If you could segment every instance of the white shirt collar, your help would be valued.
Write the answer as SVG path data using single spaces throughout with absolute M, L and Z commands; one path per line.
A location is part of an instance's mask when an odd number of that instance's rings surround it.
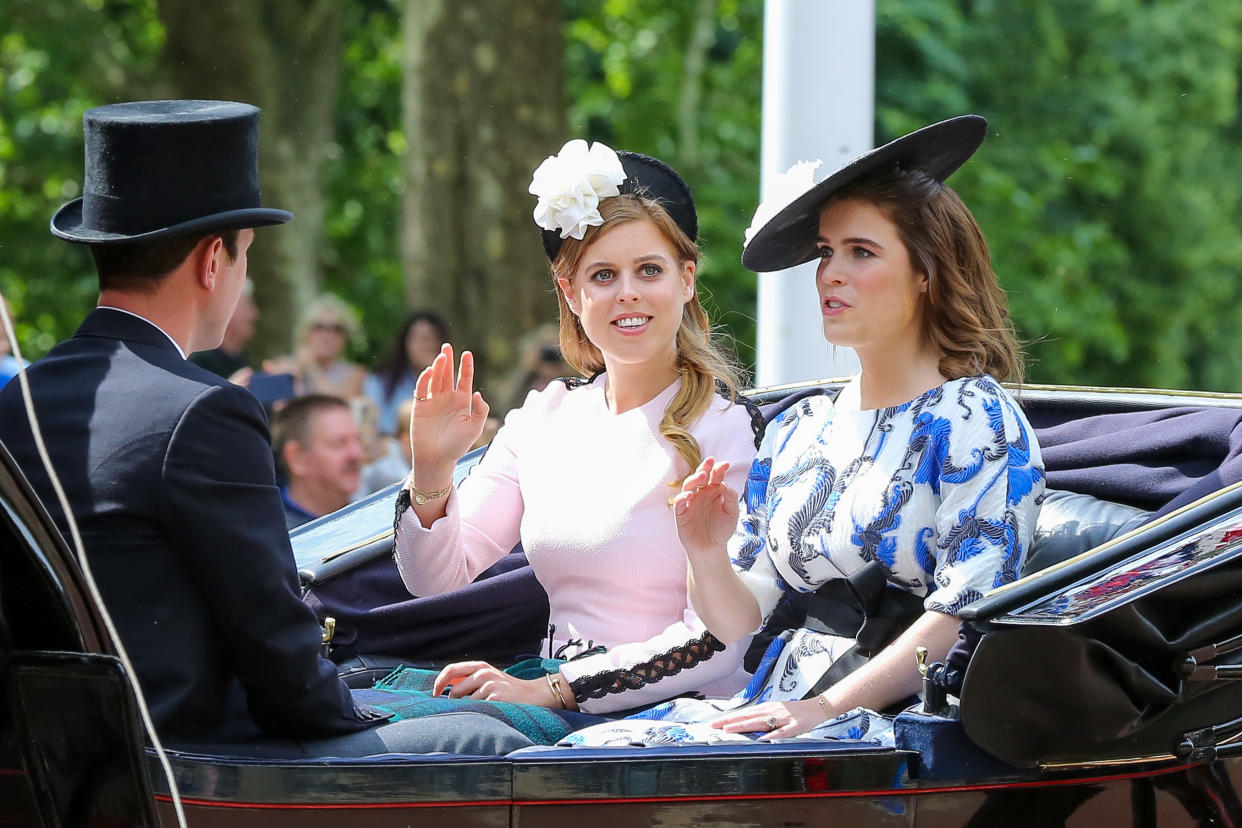
M 141 320 L 151 325 L 161 332 L 173 345 L 183 360 L 188 357 L 178 342 L 166 331 L 157 324 L 139 314 L 133 312 L 125 309 L 104 305 L 100 305 L 97 307 L 124 313 Z

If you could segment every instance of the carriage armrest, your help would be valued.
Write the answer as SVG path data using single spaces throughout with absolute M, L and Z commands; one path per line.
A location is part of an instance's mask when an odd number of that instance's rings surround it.
M 962 610 L 960 618 L 987 629 L 992 619 L 1055 595 L 1072 585 L 1088 583 L 1110 569 L 1163 546 L 1216 529 L 1224 531 L 1241 522 L 1239 516 L 1242 512 L 1242 482 L 1221 489 L 1202 499 L 1154 519 L 1073 557 L 1024 576 L 1016 581 L 993 590 Z
M 1150 519 L 1151 513 L 1134 507 L 1070 491 L 1048 489 L 1041 505 L 1033 540 L 1021 575 L 1029 575 L 1074 557 L 1138 527 Z

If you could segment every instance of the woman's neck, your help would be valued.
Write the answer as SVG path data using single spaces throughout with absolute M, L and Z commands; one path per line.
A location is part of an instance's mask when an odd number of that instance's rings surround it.
M 675 366 L 671 363 L 666 366 L 653 366 L 648 363 L 639 365 L 625 364 L 621 365 L 609 364 L 606 358 L 607 381 L 605 391 L 606 398 L 610 411 L 616 415 L 644 405 L 656 397 L 677 379 L 678 373 Z
M 948 379 L 941 374 L 939 365 L 941 355 L 929 345 L 901 347 L 898 343 L 890 347 L 874 349 L 858 353 L 862 368 L 858 386 L 860 407 L 864 410 L 880 409 L 902 404 L 916 398 L 921 394 L 944 383 Z

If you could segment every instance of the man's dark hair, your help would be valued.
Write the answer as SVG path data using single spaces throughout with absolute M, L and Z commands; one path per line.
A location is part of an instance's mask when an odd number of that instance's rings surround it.
M 284 464 L 283 452 L 286 445 L 296 443 L 300 446 L 308 445 L 311 438 L 311 419 L 319 411 L 340 408 L 350 411 L 349 402 L 339 397 L 326 394 L 312 393 L 290 399 L 274 415 L 272 425 L 272 435 L 273 451 L 277 467 L 283 476 L 288 478 L 290 472 Z
M 219 236 L 231 261 L 237 258 L 240 228 L 232 228 L 205 234 L 177 237 L 153 241 L 89 246 L 95 262 L 101 289 L 115 289 L 133 291 L 141 291 L 153 289 L 169 273 L 180 265 L 201 241 Z

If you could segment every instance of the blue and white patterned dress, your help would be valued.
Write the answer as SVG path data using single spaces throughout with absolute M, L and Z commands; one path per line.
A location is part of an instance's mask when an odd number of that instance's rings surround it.
M 794 404 L 769 426 L 745 486 L 743 516 L 728 548 L 735 567 L 755 595 L 765 621 L 787 589 L 813 591 L 830 580 L 845 577 L 870 561 L 880 561 L 891 585 L 925 598 L 924 608 L 953 615 L 991 589 L 1017 579 L 1031 540 L 1044 485 L 1042 461 L 1031 428 L 1017 404 L 995 380 L 986 375 L 949 381 L 904 404 L 884 409 L 859 410 L 857 378 L 844 388 L 835 403 L 826 397 L 809 397 Z
M 900 406 L 860 411 L 857 379 L 846 385 L 835 402 L 822 395 L 799 400 L 769 425 L 746 482 L 742 517 L 728 547 L 735 568 L 757 598 L 765 623 L 788 588 L 811 592 L 830 580 L 847 576 L 870 561 L 880 561 L 892 586 L 924 597 L 924 608 L 954 615 L 985 592 L 1017 578 L 1030 544 L 1045 483 L 1041 457 L 1029 424 L 1014 399 L 989 375 L 949 381 Z M 560 744 L 568 746 L 699 744 L 750 740 L 754 735 L 728 733 L 706 724 L 723 712 L 754 703 L 803 699 L 834 662 L 854 645 L 853 639 L 803 628 L 772 641 L 750 685 L 730 699 L 672 699 L 627 719 L 596 725 L 569 735 Z M 795 739 L 854 739 L 893 746 L 892 719 L 862 707 L 844 712 Z

